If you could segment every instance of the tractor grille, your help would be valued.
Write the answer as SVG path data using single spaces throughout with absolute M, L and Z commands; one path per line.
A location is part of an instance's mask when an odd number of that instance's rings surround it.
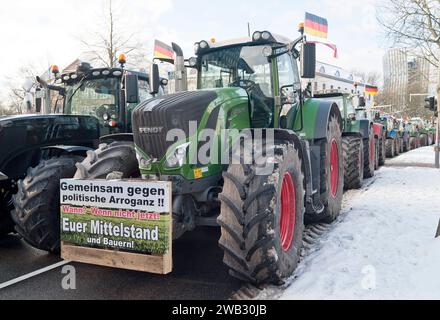
M 200 122 L 209 104 L 217 98 L 217 94 L 212 91 L 197 91 L 193 92 L 187 92 L 168 95 L 152 99 L 144 102 L 137 107 L 133 113 L 133 129 L 135 137 L 135 143 L 139 147 L 148 155 L 156 159 L 162 159 L 166 154 L 168 150 L 176 141 L 167 141 L 167 135 L 170 130 L 179 129 L 184 131 L 187 138 L 189 136 L 190 122 L 195 120 L 200 126 Z

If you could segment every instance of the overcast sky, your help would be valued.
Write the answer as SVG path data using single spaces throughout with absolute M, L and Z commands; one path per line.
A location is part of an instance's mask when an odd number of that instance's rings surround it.
M 268 30 L 293 38 L 297 37 L 297 24 L 304 20 L 305 11 L 328 18 L 329 23 L 329 42 L 335 43 L 339 50 L 339 59 L 333 59 L 331 50 L 321 46 L 318 53 L 320 60 L 337 65 L 349 70 L 358 69 L 365 71 L 382 71 L 382 57 L 384 50 L 380 40 L 380 29 L 376 21 L 376 0 L 315 0 L 311 1 L 287 0 L 273 0 L 269 1 L 255 0 L 227 0 L 217 1 L 195 0 L 131 0 L 127 1 L 113 0 L 124 7 L 123 22 L 128 29 L 136 31 L 136 37 L 150 47 L 156 37 L 166 42 L 175 41 L 183 46 L 186 56 L 193 55 L 192 49 L 195 41 L 214 38 L 221 40 L 239 37 L 247 35 L 247 22 L 250 22 L 252 30 Z M 1 46 L 0 55 L 0 85 L 7 75 L 15 75 L 20 65 L 32 64 L 43 69 L 52 64 L 58 64 L 61 68 L 77 58 L 84 49 L 79 42 L 79 38 L 84 37 L 103 11 L 105 0 L 37 0 L 16 0 L 3 3 L 0 13 L 1 26 L 0 31 Z

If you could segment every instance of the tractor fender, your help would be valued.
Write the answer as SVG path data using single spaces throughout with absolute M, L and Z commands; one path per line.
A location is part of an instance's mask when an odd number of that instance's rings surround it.
M 368 120 L 360 120 L 360 134 L 361 134 L 363 139 L 368 139 L 370 138 L 370 134 L 371 130 L 373 130 L 371 122 Z
M 354 137 L 363 139 L 363 135 L 361 133 L 357 132 L 343 132 L 342 136 L 345 137 Z
M 0 181 L 5 181 L 9 179 L 7 175 L 3 174 L 0 170 Z
M 100 138 L 100 142 L 102 145 L 102 143 L 121 142 L 134 142 L 134 137 L 133 133 L 125 133 L 123 134 L 115 134 L 104 136 Z
M 373 123 L 373 128 L 375 137 L 378 138 L 382 138 L 383 136 L 384 129 L 383 125 L 377 123 Z
M 84 156 L 87 152 L 88 151 L 92 151 L 93 149 L 88 147 L 78 146 L 68 146 L 60 145 L 58 146 L 50 146 L 42 148 L 43 151 L 48 150 L 60 151 L 61 153 L 66 154 L 84 154 Z
M 309 99 L 304 103 L 303 110 L 298 114 L 300 119 L 302 112 L 303 120 L 299 119 L 296 120 L 296 128 L 300 128 L 303 123 L 302 129 L 299 133 L 302 139 L 313 140 L 327 139 L 327 135 L 328 123 L 332 116 L 336 116 L 342 130 L 344 126 L 340 109 L 336 103 L 317 99 Z
M 301 141 L 299 137 L 294 131 L 281 129 L 274 129 L 274 136 L 275 140 L 279 140 L 286 141 L 293 143 L 295 147 L 299 152 L 300 159 L 303 159 L 303 149 Z

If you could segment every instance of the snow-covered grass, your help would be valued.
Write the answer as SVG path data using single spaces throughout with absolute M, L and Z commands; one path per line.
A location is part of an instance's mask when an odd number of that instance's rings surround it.
M 373 183 L 361 190 L 348 192 L 345 196 L 342 215 L 331 231 L 322 239 L 318 250 L 306 258 L 297 271 L 290 287 L 282 293 L 281 299 L 440 299 L 440 239 L 435 238 L 440 216 L 440 171 L 431 168 L 409 167 L 384 167 L 377 173 Z M 433 158 L 432 146 L 402 155 L 389 163 L 432 163 Z

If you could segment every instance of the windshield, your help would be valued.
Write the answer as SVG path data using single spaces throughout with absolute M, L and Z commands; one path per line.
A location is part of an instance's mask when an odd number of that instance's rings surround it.
M 271 65 L 268 60 L 263 54 L 264 46 L 240 46 L 223 49 L 201 56 L 201 68 L 199 74 L 200 78 L 199 89 L 234 87 L 241 87 L 247 90 L 253 87 L 258 87 L 266 97 L 273 97 L 271 78 Z
M 118 110 L 119 86 L 120 80 L 117 78 L 108 78 L 104 79 L 85 80 L 72 86 L 67 87 L 66 102 L 66 113 L 74 115 L 91 115 L 96 116 L 100 119 L 102 119 L 103 115 L 107 113 L 111 117 L 116 117 Z

